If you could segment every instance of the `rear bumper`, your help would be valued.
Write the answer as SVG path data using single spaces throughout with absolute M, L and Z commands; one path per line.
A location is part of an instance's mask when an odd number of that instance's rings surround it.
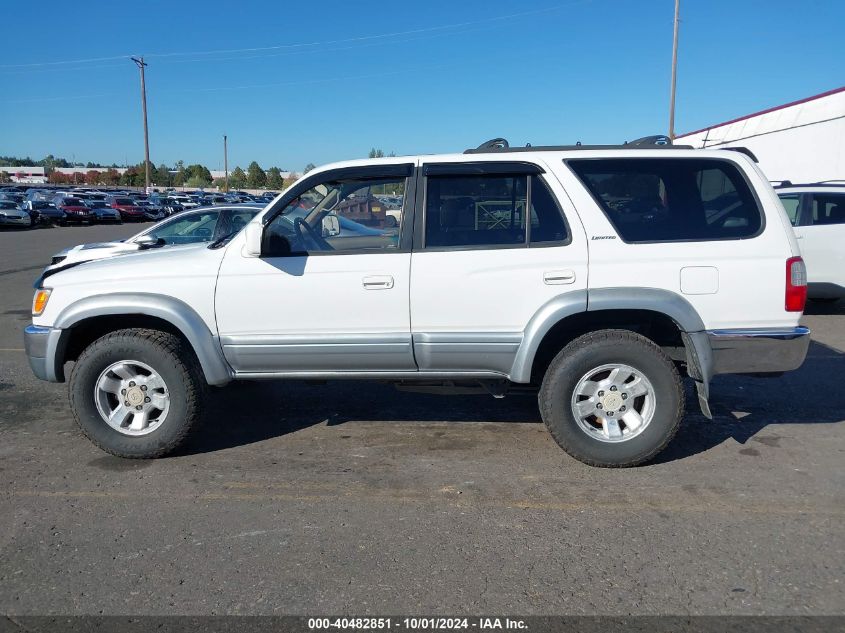
M 747 373 L 765 373 L 791 371 L 800 367 L 806 356 L 810 341 L 810 330 L 802 325 L 793 328 L 777 329 L 757 329 L 713 330 L 707 332 L 712 352 L 712 374 Z
M 30 325 L 24 329 L 24 341 L 26 354 L 31 368 L 36 377 L 42 380 L 53 382 L 63 382 L 64 378 L 57 370 L 56 363 L 57 353 L 62 331 L 59 329 Z

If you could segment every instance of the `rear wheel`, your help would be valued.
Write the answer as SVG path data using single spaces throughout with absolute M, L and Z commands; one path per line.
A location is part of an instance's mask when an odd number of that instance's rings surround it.
M 207 395 L 207 386 L 193 352 L 180 338 L 165 332 L 141 329 L 126 329 L 107 334 L 85 349 L 74 366 L 69 383 L 70 402 L 75 419 L 85 435 L 100 448 L 117 456 L 131 458 L 150 458 L 164 456 L 179 447 L 200 420 Z
M 649 460 L 662 451 L 677 431 L 684 410 L 684 395 L 680 377 L 673 363 L 660 348 L 647 338 L 626 330 L 603 330 L 585 335 L 571 342 L 554 358 L 545 375 L 539 395 L 539 405 L 544 422 L 559 445 L 572 456 L 587 464 L 606 467 L 622 467 L 633 466 Z

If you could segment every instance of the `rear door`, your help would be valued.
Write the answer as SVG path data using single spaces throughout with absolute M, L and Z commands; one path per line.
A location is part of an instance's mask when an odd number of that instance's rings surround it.
M 538 163 L 491 162 L 422 163 L 411 266 L 411 319 L 415 357 L 421 371 L 510 373 L 518 349 L 529 321 L 545 304 L 564 294 L 584 298 L 587 281 L 587 248 L 584 233 L 574 213 L 565 214 L 560 201 L 565 197 L 559 183 Z

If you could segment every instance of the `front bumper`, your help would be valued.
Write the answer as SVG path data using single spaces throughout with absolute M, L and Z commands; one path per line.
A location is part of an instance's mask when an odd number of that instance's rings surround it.
M 712 374 L 749 373 L 768 373 L 790 371 L 801 366 L 806 356 L 810 341 L 810 330 L 802 325 L 793 328 L 777 329 L 757 329 L 713 330 L 707 332 L 712 352 Z
M 29 216 L 25 217 L 18 217 L 0 216 L 0 225 L 13 226 L 22 226 L 27 227 L 32 225 L 33 223 L 32 219 Z
M 28 325 L 24 331 L 24 341 L 26 353 L 31 368 L 36 377 L 42 380 L 53 382 L 64 382 L 64 377 L 56 362 L 62 330 L 34 325 Z

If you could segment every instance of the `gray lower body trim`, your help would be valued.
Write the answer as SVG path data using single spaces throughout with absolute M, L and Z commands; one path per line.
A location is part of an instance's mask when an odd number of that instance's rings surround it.
M 508 379 L 505 374 L 494 372 L 469 372 L 451 371 L 447 372 L 427 371 L 329 371 L 312 370 L 314 371 L 279 371 L 257 372 L 236 372 L 235 379 L 257 380 L 264 379 L 298 379 L 331 380 L 347 379 L 358 380 L 417 381 L 444 380 L 497 380 Z
M 53 382 L 64 382 L 64 376 L 56 362 L 59 345 L 62 333 L 60 329 L 29 325 L 24 329 L 24 341 L 26 353 L 31 368 L 36 377 L 42 380 Z
M 517 352 L 523 339 L 521 331 L 516 333 L 414 333 L 413 338 L 414 352 L 420 371 L 473 372 L 492 372 L 505 375 L 510 373 Z
M 207 382 L 211 385 L 224 385 L 232 379 L 232 372 L 224 358 L 217 338 L 194 309 L 180 300 L 170 296 L 145 293 L 114 293 L 86 297 L 66 307 L 55 320 L 54 327 L 63 331 L 63 346 L 67 339 L 64 335 L 72 328 L 88 319 L 104 316 L 133 315 L 146 315 L 160 318 L 168 322 L 179 330 L 189 342 L 199 361 Z M 59 352 L 54 358 L 64 358 L 64 349 L 57 344 L 55 350 Z M 57 362 L 59 381 L 65 380 L 61 374 L 61 366 Z
M 392 371 L 415 370 L 410 332 L 387 335 L 350 334 L 342 335 L 333 334 L 304 336 L 298 335 L 228 335 L 220 338 L 224 355 L 239 376 L 244 373 L 335 372 L 358 371 Z
M 588 295 L 587 290 L 573 290 L 562 294 L 550 300 L 539 309 L 531 319 L 525 329 L 522 342 L 515 356 L 510 375 L 512 381 L 518 383 L 531 383 L 534 359 L 544 338 L 555 325 L 567 317 L 586 311 L 588 302 Z
M 740 373 L 761 373 L 790 371 L 800 367 L 806 356 L 810 341 L 810 330 L 802 325 L 794 328 L 776 329 L 755 329 L 713 330 L 707 332 L 713 357 L 713 374 Z

